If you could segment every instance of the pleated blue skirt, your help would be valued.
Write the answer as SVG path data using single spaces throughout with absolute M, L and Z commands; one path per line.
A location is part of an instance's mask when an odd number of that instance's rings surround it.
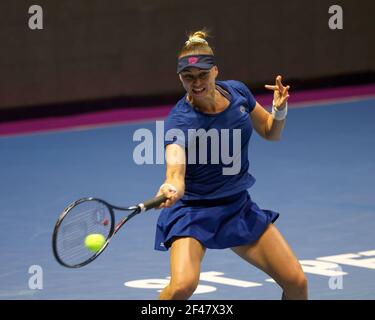
M 179 200 L 173 207 L 163 209 L 159 216 L 156 229 L 155 244 L 155 250 L 167 251 L 172 243 L 174 238 L 183 236 L 192 237 L 201 242 L 204 247 L 212 249 L 223 249 L 253 243 L 260 237 L 270 223 L 274 223 L 279 216 L 279 213 L 269 210 L 260 209 L 256 203 L 252 201 L 249 194 L 247 190 L 223 199 L 207 200 L 188 200 L 190 201 Z

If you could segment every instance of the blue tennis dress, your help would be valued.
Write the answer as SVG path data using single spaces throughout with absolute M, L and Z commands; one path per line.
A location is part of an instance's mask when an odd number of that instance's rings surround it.
M 155 250 L 167 251 L 172 243 L 174 238 L 184 236 L 193 237 L 202 243 L 204 247 L 212 249 L 223 249 L 252 243 L 260 237 L 270 223 L 274 223 L 280 214 L 270 210 L 260 209 L 256 203 L 252 201 L 251 197 L 247 190 L 255 183 L 255 179 L 249 172 L 248 147 L 253 129 L 248 114 L 254 109 L 256 101 L 249 89 L 242 82 L 230 80 L 228 81 L 216 81 L 216 88 L 230 101 L 230 105 L 222 112 L 214 114 L 203 113 L 196 109 L 186 100 L 186 96 L 179 100 L 167 117 L 164 126 L 166 140 L 165 145 L 173 143 L 179 144 L 185 148 L 186 154 L 185 192 L 183 197 L 173 206 L 162 210 L 158 219 L 155 238 Z

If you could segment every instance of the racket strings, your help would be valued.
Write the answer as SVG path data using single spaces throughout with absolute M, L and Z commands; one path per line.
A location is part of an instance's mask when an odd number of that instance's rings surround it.
M 86 201 L 70 209 L 69 213 L 64 218 L 59 228 L 59 231 L 56 238 L 56 249 L 59 257 L 66 265 L 75 266 L 81 264 L 94 256 L 97 252 L 90 251 L 85 245 L 85 239 L 90 234 L 102 234 L 106 240 L 110 234 L 111 224 L 111 216 L 108 208 L 103 204 L 97 201 Z

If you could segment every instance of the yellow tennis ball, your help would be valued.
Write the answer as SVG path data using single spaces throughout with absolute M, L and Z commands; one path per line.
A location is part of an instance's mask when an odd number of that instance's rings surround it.
M 101 234 L 89 234 L 85 239 L 84 243 L 86 248 L 89 250 L 93 252 L 97 252 L 98 251 L 102 248 L 106 241 L 105 237 Z

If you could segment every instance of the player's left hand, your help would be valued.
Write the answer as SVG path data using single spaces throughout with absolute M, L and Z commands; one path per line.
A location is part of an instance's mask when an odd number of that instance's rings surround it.
M 278 110 L 282 110 L 284 108 L 289 97 L 289 92 L 287 91 L 291 88 L 290 87 L 289 85 L 285 86 L 281 83 L 282 79 L 281 75 L 278 75 L 275 80 L 275 85 L 265 85 L 265 88 L 274 91 L 274 105 Z

